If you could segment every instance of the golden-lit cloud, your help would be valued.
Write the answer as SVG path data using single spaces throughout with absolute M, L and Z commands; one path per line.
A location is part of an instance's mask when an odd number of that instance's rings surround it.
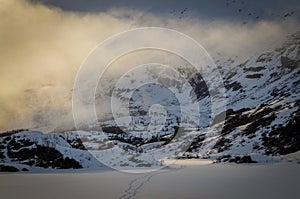
M 241 21 L 227 21 L 223 20 L 211 21 L 202 20 L 196 17 L 188 17 L 181 19 L 166 15 L 156 15 L 126 8 L 115 8 L 99 13 L 82 13 L 67 11 L 54 7 L 50 7 L 40 4 L 33 4 L 24 0 L 0 0 L 0 121 L 0 130 L 5 130 L 17 128 L 41 128 L 45 126 L 53 128 L 72 125 L 71 102 L 71 91 L 77 71 L 83 61 L 97 44 L 112 35 L 135 27 L 150 26 L 156 26 L 170 28 L 180 31 L 192 37 L 205 47 L 210 54 L 215 55 L 219 53 L 227 57 L 234 56 L 247 57 L 284 40 L 285 36 L 297 30 L 298 22 L 292 19 L 288 21 L 268 21 L 250 22 L 245 25 L 241 25 Z

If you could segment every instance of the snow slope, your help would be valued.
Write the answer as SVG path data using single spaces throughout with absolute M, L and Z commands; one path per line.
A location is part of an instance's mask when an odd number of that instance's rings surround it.
M 207 158 L 219 162 L 253 163 L 258 162 L 276 162 L 292 156 L 297 163 L 299 161 L 300 139 L 300 40 L 300 31 L 287 38 L 286 42 L 279 48 L 255 55 L 240 63 L 231 58 L 220 57 L 216 62 L 224 82 L 228 101 L 226 113 L 219 112 L 216 116 L 210 113 L 211 101 L 207 86 L 201 76 L 190 68 L 178 67 L 178 73 L 156 66 L 155 71 L 151 65 L 141 70 L 141 79 L 149 83 L 137 89 L 134 81 L 130 81 L 131 73 L 113 88 L 108 88 L 107 93 L 112 93 L 114 100 L 115 120 L 96 122 L 84 131 L 75 131 L 47 134 L 35 131 L 18 131 L 3 133 L 0 137 L 0 150 L 1 170 L 15 170 L 6 166 L 12 166 L 20 170 L 33 170 L 37 168 L 54 169 L 64 169 L 95 168 L 103 166 L 97 159 L 114 168 L 162 167 L 166 158 Z M 225 124 L 217 119 L 222 114 L 226 114 Z M 160 82 L 161 86 L 150 83 L 155 81 Z M 205 128 L 212 123 L 212 129 Z M 100 125 L 102 130 L 96 128 Z

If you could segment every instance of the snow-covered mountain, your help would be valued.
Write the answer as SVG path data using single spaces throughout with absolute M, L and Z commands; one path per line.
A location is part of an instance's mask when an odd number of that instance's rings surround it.
M 231 59 L 222 63 L 218 62 L 220 71 L 222 71 L 228 97 L 228 105 L 226 115 L 226 121 L 221 134 L 208 142 L 216 142 L 212 150 L 207 152 L 207 156 L 218 156 L 218 160 L 223 161 L 233 161 L 237 158 L 231 156 L 244 155 L 250 155 L 254 159 L 261 160 L 257 157 L 263 154 L 273 156 L 290 154 L 300 150 L 300 116 L 300 53 L 300 31 L 286 38 L 288 39 L 281 47 L 269 52 L 262 53 L 254 56 L 240 64 Z M 201 150 L 201 145 L 206 144 L 206 140 L 195 141 L 188 151 L 194 154 L 204 154 Z
M 155 80 L 169 85 L 177 95 L 190 96 L 190 101 L 178 101 L 172 94 L 165 91 L 163 87 L 157 88 L 149 83 L 137 91 L 133 81 L 130 85 L 121 82 L 118 88 L 111 92 L 118 99 L 122 99 L 115 102 L 119 120 L 101 122 L 102 132 L 92 127 L 93 131 L 75 131 L 47 134 L 32 131 L 8 132 L 0 135 L 0 152 L 1 170 L 14 170 L 10 165 L 20 170 L 30 170 L 38 167 L 63 169 L 68 168 L 95 168 L 102 165 L 95 159 L 107 158 L 109 153 L 114 152 L 118 158 L 105 163 L 112 165 L 141 167 L 158 166 L 163 163 L 152 160 L 150 156 L 140 156 L 160 147 L 169 146 L 163 150 L 174 151 L 175 158 L 207 158 L 219 162 L 255 162 L 280 161 L 283 157 L 300 151 L 300 31 L 289 36 L 284 44 L 279 48 L 255 55 L 241 63 L 231 58 L 220 57 L 215 61 L 221 73 L 226 89 L 227 103 L 226 119 L 221 133 L 209 132 L 210 136 L 201 131 L 208 125 L 211 118 L 209 110 L 210 104 L 209 94 L 206 85 L 201 77 L 192 70 L 188 70 L 179 67 L 178 69 L 183 71 L 183 79 L 187 79 L 193 90 L 186 86 L 185 82 L 175 74 L 161 71 L 158 76 L 146 74 L 147 70 L 141 72 L 150 78 L 148 82 Z M 176 148 L 185 142 L 186 137 L 176 137 L 177 134 L 183 134 L 187 131 L 192 132 L 195 138 L 184 150 L 176 152 Z M 124 105 L 122 100 L 129 101 L 129 114 L 132 119 L 132 123 L 123 111 Z M 164 112 L 158 107 L 154 110 L 149 109 L 151 105 L 159 103 L 168 107 Z M 148 113 L 149 111 L 164 118 L 163 120 L 152 121 Z M 196 106 L 201 107 L 201 123 L 197 123 L 195 119 L 199 110 L 195 111 Z M 223 124 L 215 119 L 213 125 L 217 128 Z M 178 105 L 186 107 L 181 113 L 178 109 Z M 155 135 L 149 135 L 149 131 L 155 131 Z M 163 130 L 156 132 L 157 125 Z M 148 98 L 156 99 L 153 104 Z M 142 94 L 147 94 L 147 98 L 143 98 Z M 184 119 L 178 120 L 183 115 Z M 102 154 L 95 151 L 101 150 Z M 159 91 L 159 95 L 153 91 Z M 218 118 L 218 114 L 212 117 Z M 153 128 L 149 129 L 151 123 Z M 187 99 L 183 97 L 179 99 Z M 217 113 L 221 115 L 225 113 Z
M 77 134 L 59 133 L 47 134 L 37 131 L 29 131 L 25 129 L 21 129 L 8 132 L 2 133 L 0 139 L 1 146 L 0 147 L 0 170 L 5 171 L 37 171 L 42 170 L 38 168 L 41 168 L 50 170 L 55 169 L 74 169 L 87 168 L 94 169 L 102 166 L 84 147 Z

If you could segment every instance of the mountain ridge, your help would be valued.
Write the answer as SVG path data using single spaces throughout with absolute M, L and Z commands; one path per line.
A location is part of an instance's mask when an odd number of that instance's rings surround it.
M 224 81 L 228 101 L 224 126 L 220 134 L 210 137 L 205 137 L 202 132 L 196 137 L 186 151 L 178 154 L 175 158 L 185 159 L 192 158 L 204 158 L 219 162 L 253 163 L 258 162 L 280 162 L 283 157 L 300 151 L 300 63 L 300 30 L 288 37 L 285 43 L 280 47 L 270 51 L 255 55 L 241 63 L 235 63 L 234 59 L 230 58 L 224 61 L 216 61 Z M 119 146 L 138 152 L 137 147 L 144 143 L 144 150 L 149 150 L 158 143 L 164 142 L 163 136 L 165 136 L 165 144 L 169 143 L 170 135 L 164 134 L 158 139 L 149 138 L 140 140 L 133 139 L 137 137 L 123 136 L 121 130 L 114 134 L 114 126 L 109 126 L 112 122 L 108 121 L 103 129 L 108 135 L 107 143 L 99 143 L 89 132 L 81 131 L 73 131 L 49 134 L 23 129 L 0 134 L 0 171 L 32 170 L 32 168 L 40 167 L 54 169 L 68 169 L 95 168 L 103 165 L 98 162 L 88 150 L 98 148 L 105 150 Z M 196 97 L 202 104 L 207 104 L 207 97 L 209 93 L 202 89 L 203 79 L 195 77 L 191 82 L 196 88 Z M 136 162 L 131 164 L 135 166 L 142 165 L 149 165 L 133 156 L 127 158 Z M 125 161 L 123 165 L 131 165 L 130 161 Z M 217 126 L 222 124 L 217 121 L 212 124 Z M 296 162 L 300 162 L 300 158 L 296 158 Z M 197 87 L 198 83 L 202 87 Z M 15 165 L 16 169 L 11 168 Z

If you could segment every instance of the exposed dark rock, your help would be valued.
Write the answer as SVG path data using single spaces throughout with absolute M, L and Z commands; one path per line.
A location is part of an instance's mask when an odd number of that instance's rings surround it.
M 259 56 L 256 62 L 268 62 L 272 60 L 271 54 L 273 53 L 269 52 L 266 52 L 268 53 L 264 53 Z
M 232 89 L 234 91 L 241 90 L 243 88 L 241 84 L 239 82 L 235 81 L 236 82 L 233 82 L 229 84 L 225 82 L 225 88 L 228 90 Z
M 246 72 L 250 72 L 248 71 L 254 72 L 258 72 L 267 68 L 263 66 L 258 66 L 256 67 L 250 67 L 242 69 Z
M 230 160 L 231 156 L 232 155 L 227 154 L 229 155 L 224 155 L 220 157 L 219 156 L 216 160 L 216 163 L 223 162 L 228 162 Z
M 12 166 L 2 165 L 0 163 L 0 172 L 17 172 L 20 170 Z
M 256 79 L 260 78 L 264 75 L 262 74 L 249 74 L 245 76 L 247 77 L 245 78 Z
M 218 158 L 217 159 L 215 163 L 225 162 L 241 164 L 246 163 L 257 163 L 257 162 L 252 160 L 251 156 L 247 155 L 237 156 L 232 156 L 228 154 L 229 155 L 224 155 Z
M 26 147 L 31 146 L 35 143 L 25 139 L 21 140 L 18 140 L 18 142 L 14 136 L 12 136 L 12 137 L 9 142 L 8 141 L 7 148 L 8 148 L 12 150 L 18 150 L 23 147 Z
M 232 163 L 236 163 L 240 164 L 245 163 L 257 163 L 257 162 L 252 160 L 251 157 L 246 155 L 247 156 L 236 156 L 229 159 L 228 162 Z
M 146 163 L 141 163 L 143 164 L 138 164 L 137 167 L 151 167 L 152 165 L 148 163 L 144 164 Z
M 81 139 L 77 138 L 78 139 L 67 139 L 67 141 L 71 146 L 73 148 L 84 150 L 86 150 L 85 146 L 83 144 Z
M 295 60 L 293 60 L 287 57 L 283 56 L 281 56 L 281 65 L 282 63 L 281 67 L 290 69 L 292 70 L 300 66 L 300 62 Z
M 246 114 L 244 113 L 252 109 L 248 108 L 244 108 L 236 111 L 229 109 L 227 111 L 226 117 L 225 124 L 222 131 L 222 135 L 225 135 L 231 132 L 236 128 L 243 125 L 249 124 L 249 127 L 246 128 L 244 132 L 245 135 L 249 135 L 254 133 L 258 128 L 258 127 L 263 126 L 270 124 L 276 117 L 274 114 L 270 115 L 269 114 L 279 109 L 280 107 L 273 108 L 273 109 L 264 104 L 263 104 L 255 110 L 253 113 Z
M 205 137 L 206 136 L 202 134 L 198 136 L 193 140 L 193 141 L 189 147 L 186 151 L 189 152 L 195 152 L 198 147 L 199 149 L 202 145 L 203 140 L 204 142 Z
M 259 129 L 260 128 L 268 126 L 276 117 L 275 113 L 273 113 L 269 116 L 264 117 L 262 114 L 262 117 L 255 119 L 257 120 L 251 118 L 251 120 L 255 120 L 250 124 L 247 126 L 243 133 L 245 135 L 250 136 L 254 136 L 255 132 L 257 132 Z M 268 112 L 268 110 L 264 110 L 267 112 Z M 259 115 L 261 115 L 260 113 Z M 257 116 L 256 114 L 255 116 Z
M 251 110 L 250 108 L 245 108 L 238 110 L 234 111 L 233 109 L 229 109 L 226 111 L 226 115 L 225 124 L 222 130 L 222 135 L 225 135 L 233 131 L 236 127 L 249 123 L 248 117 L 245 115 L 242 114 L 245 112 Z M 216 117 L 218 117 L 217 115 Z
M 25 131 L 28 131 L 28 129 L 15 129 L 17 130 L 8 131 L 0 133 L 0 137 L 3 137 L 10 136 L 17 133 Z
M 116 126 L 104 126 L 102 127 L 101 127 L 104 132 L 108 133 L 117 134 L 121 134 L 125 133 L 120 127 Z
M 4 159 L 5 157 L 4 152 L 0 151 L 0 159 Z
M 299 131 L 300 127 L 300 109 L 299 109 L 295 112 L 294 113 L 294 117 L 284 126 L 279 126 L 278 128 L 274 129 L 267 135 L 266 134 L 262 136 L 262 138 L 263 144 L 265 148 L 266 154 L 276 154 L 283 155 L 299 151 L 300 149 L 300 135 Z
M 182 155 L 175 157 L 178 159 L 199 159 L 200 158 L 198 154 L 196 153 L 186 151 L 186 153 L 185 151 Z
M 23 145 L 18 142 L 15 141 L 15 139 L 12 139 L 8 148 L 7 153 L 8 157 L 14 160 L 19 161 L 23 161 L 23 163 L 32 166 L 36 166 L 40 167 L 49 168 L 49 167 L 62 169 L 71 168 L 82 168 L 82 166 L 75 160 L 68 158 L 64 158 L 62 154 L 57 150 L 54 148 L 42 146 L 38 145 L 32 148 L 27 148 L 23 146 L 27 146 L 30 142 L 26 142 L 24 143 L 28 143 Z M 15 146 L 11 145 L 13 144 L 17 144 Z
M 227 138 L 221 137 L 216 143 L 214 147 L 214 150 L 215 148 L 218 152 L 222 152 L 227 150 L 232 146 L 231 141 L 233 141 Z
M 190 77 L 188 81 L 189 83 L 192 87 L 195 93 L 198 100 L 200 100 L 208 96 L 209 96 L 209 91 L 207 86 L 200 73 L 196 73 Z

